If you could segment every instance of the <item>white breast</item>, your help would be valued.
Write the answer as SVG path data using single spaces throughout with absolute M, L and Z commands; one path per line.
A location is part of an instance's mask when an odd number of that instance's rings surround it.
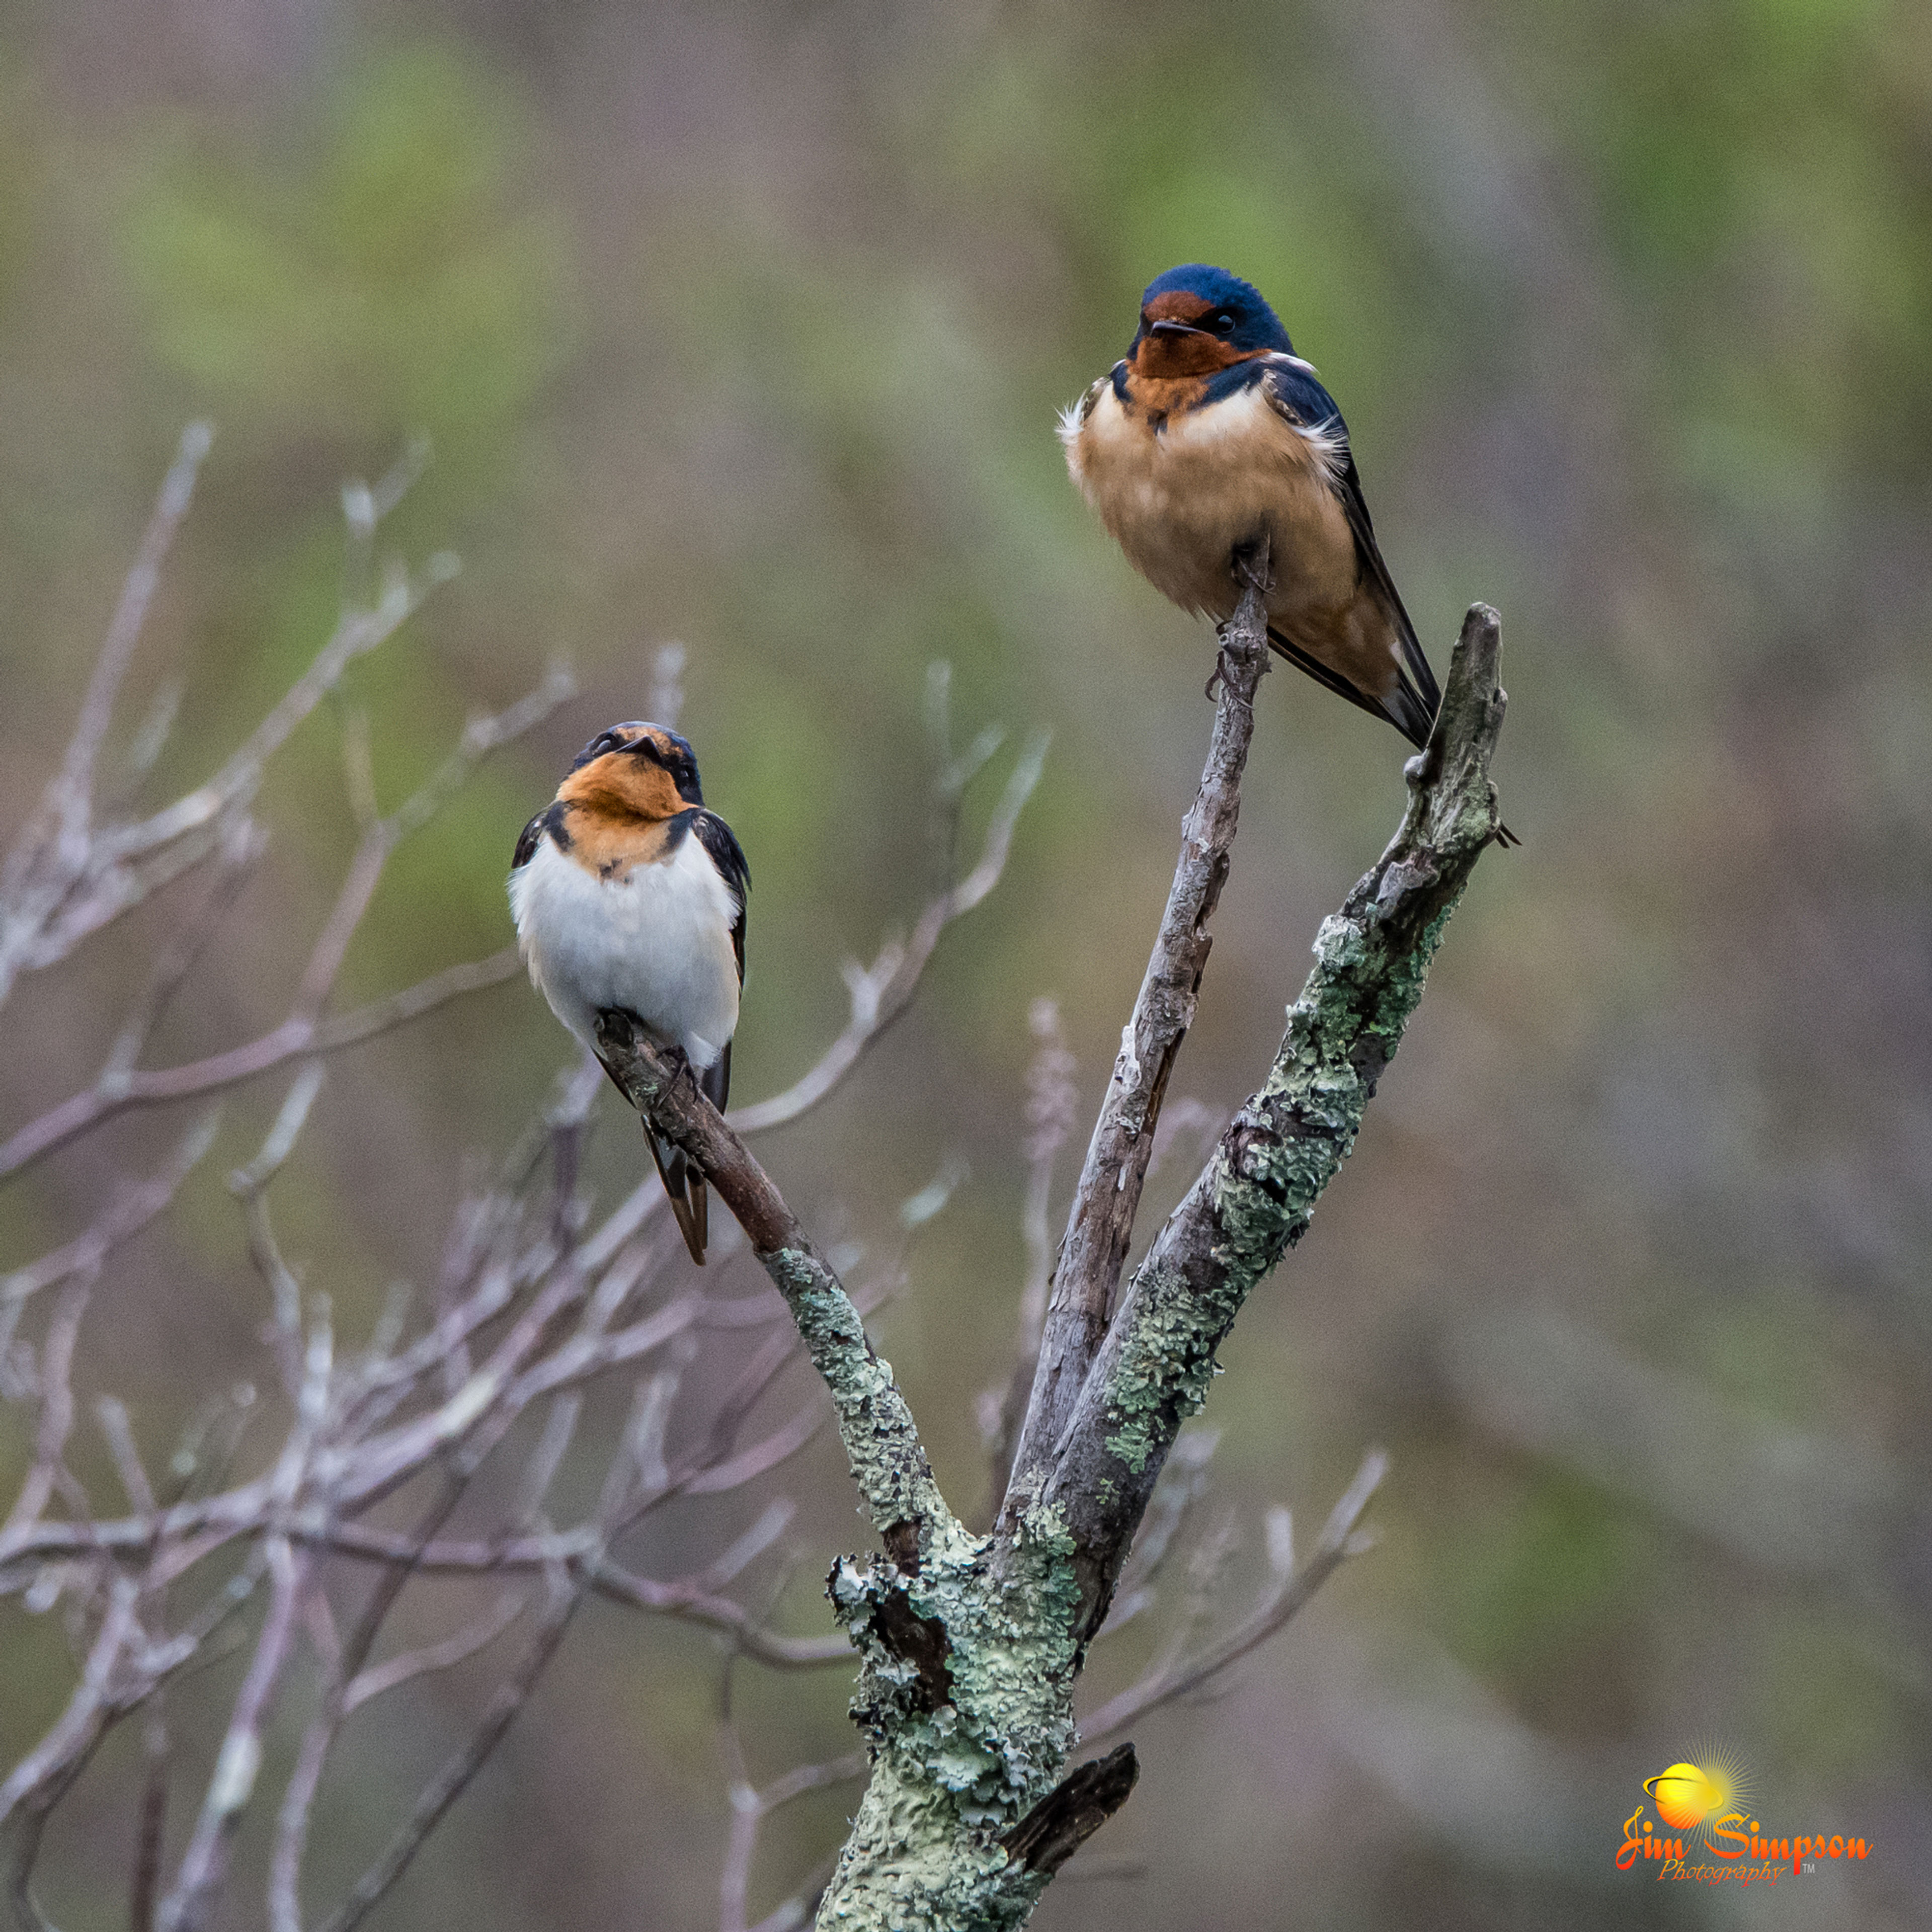
M 565 1026 L 588 1046 L 595 1046 L 595 1018 L 599 1009 L 616 1007 L 633 1012 L 659 1037 L 681 1048 L 700 1070 L 714 1065 L 736 1029 L 740 987 L 730 934 L 740 908 L 697 838 L 687 834 L 668 860 L 635 867 L 620 881 L 596 878 L 542 837 L 532 857 L 511 877 L 512 910 L 530 975 Z

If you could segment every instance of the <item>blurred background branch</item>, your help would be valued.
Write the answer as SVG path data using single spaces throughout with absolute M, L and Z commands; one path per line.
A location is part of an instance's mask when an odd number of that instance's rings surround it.
M 709 1333 L 736 1340 L 784 1318 L 776 1298 L 662 1292 L 670 1259 L 648 1183 L 594 1228 L 576 1183 L 578 1143 L 597 1083 L 574 1074 L 494 1182 L 460 1204 L 444 1248 L 434 1306 L 412 1321 L 408 1297 L 394 1294 L 363 1346 L 339 1348 L 331 1297 L 308 1290 L 276 1238 L 269 1202 L 322 1093 L 331 1039 L 322 1015 L 397 844 L 432 821 L 488 754 L 542 723 L 574 689 L 558 674 L 496 716 L 472 718 L 453 752 L 391 813 L 379 813 L 362 713 L 342 714 L 350 805 L 360 835 L 280 1027 L 257 1042 L 142 1091 L 134 1063 L 170 997 L 185 990 L 261 836 L 190 847 L 155 888 L 211 871 L 184 935 L 163 951 L 94 1087 L 16 1136 L 10 1172 L 86 1133 L 136 1100 L 169 1101 L 300 1063 L 258 1149 L 228 1178 L 266 1307 L 260 1330 L 275 1394 L 242 1385 L 217 1411 L 232 1418 L 218 1455 L 204 1460 L 205 1424 L 183 1438 L 165 1496 L 148 1478 L 124 1402 L 104 1392 L 94 1405 L 130 1516 L 98 1511 L 71 1454 L 82 1327 L 103 1270 L 124 1244 L 170 1209 L 214 1140 L 219 1116 L 205 1114 L 148 1179 L 118 1192 L 90 1229 L 0 1281 L 0 1394 L 35 1418 L 31 1462 L 0 1530 L 0 1586 L 42 1612 L 61 1602 L 85 1650 L 66 1711 L 0 1786 L 0 1826 L 11 1826 L 10 1892 L 24 1923 L 40 1924 L 33 1880 L 47 1820 L 116 1724 L 151 1708 L 150 1805 L 132 1889 L 136 1922 L 162 1932 L 196 1932 L 219 1912 L 278 1714 L 306 1657 L 322 1687 L 278 1804 L 266 1897 L 275 1932 L 299 1932 L 314 1811 L 344 1725 L 362 1706 L 428 1676 L 462 1666 L 521 1626 L 523 1648 L 469 1736 L 422 1788 L 389 1842 L 325 1924 L 350 1932 L 385 1898 L 501 1742 L 546 1671 L 586 1593 L 720 1632 L 737 1655 L 785 1670 L 849 1659 L 844 1639 L 782 1636 L 722 1592 L 784 1537 L 794 1507 L 781 1497 L 711 1562 L 682 1578 L 638 1575 L 614 1559 L 618 1540 L 673 1499 L 721 1496 L 768 1477 L 818 1432 L 815 1404 L 748 1442 L 743 1427 L 794 1352 L 782 1330 L 724 1386 L 707 1418 L 673 1408 Z M 137 904 L 149 886 L 78 916 L 69 909 L 103 873 L 90 778 L 132 638 L 208 440 L 199 429 L 184 442 L 92 682 L 73 752 L 20 844 L 4 914 L 71 946 Z M 806 1083 L 765 1112 L 776 1125 L 830 1094 L 912 995 L 946 927 L 997 884 L 1045 748 L 1026 752 L 994 814 L 978 864 L 933 898 L 908 948 L 890 948 L 875 991 Z M 180 1772 L 156 1701 L 258 1596 L 265 1608 L 190 1829 L 164 1886 L 166 1792 Z M 350 616 L 222 780 L 156 818 L 193 828 L 245 807 L 297 715 L 312 710 L 354 654 L 399 630 L 415 602 L 398 590 L 380 634 Z M 372 1661 L 379 1638 L 412 1587 L 452 1574 L 542 1576 L 542 1592 L 511 1591 L 446 1634 Z M 580 1430 L 585 1388 L 613 1375 L 632 1380 L 632 1402 L 586 1514 L 558 1528 L 548 1507 Z M 757 1820 L 836 1776 L 806 1767 L 741 1803 L 725 1865 L 728 1911 L 741 1918 Z M 494 1531 L 452 1537 L 448 1526 L 494 1457 L 512 1463 L 511 1512 Z M 405 477 L 344 491 L 352 556 L 403 499 Z M 941 821 L 955 828 L 970 777 L 941 740 L 934 792 Z M 454 991 L 447 973 L 386 1001 L 362 1038 L 426 1008 L 424 986 Z M 230 1480 L 244 1429 L 262 1412 L 276 1418 L 260 1436 L 252 1479 Z M 682 651 L 664 650 L 654 694 L 674 711 Z M 20 945 L 28 965 L 55 964 L 52 940 Z M 26 1327 L 34 1297 L 58 1288 L 44 1322 Z M 371 1566 L 376 1577 L 352 1615 L 355 1576 Z M 532 1406 L 545 1418 L 533 1439 L 517 1429 Z

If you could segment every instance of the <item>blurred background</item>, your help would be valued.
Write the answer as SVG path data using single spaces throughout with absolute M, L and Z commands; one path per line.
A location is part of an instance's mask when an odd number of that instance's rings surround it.
M 1272 1502 L 1294 1505 L 1305 1535 L 1368 1445 L 1394 1457 L 1373 1515 L 1382 1534 L 1221 1696 L 1167 1710 L 1136 1731 L 1143 1776 L 1036 1922 L 1058 1932 L 1113 1926 L 1891 1928 L 1932 1922 L 1932 14 L 1885 0 L 633 6 L 607 0 L 106 0 L 0 10 L 0 820 L 10 828 L 47 780 L 182 424 L 218 426 L 201 492 L 151 623 L 122 723 L 178 671 L 182 723 L 155 784 L 209 770 L 314 652 L 333 620 L 344 556 L 338 490 L 418 437 L 434 460 L 388 527 L 412 556 L 448 549 L 461 577 L 352 679 L 386 805 L 441 757 L 470 710 L 507 704 L 560 656 L 584 692 L 399 855 L 350 964 L 345 999 L 495 950 L 518 829 L 597 728 L 640 713 L 658 646 L 688 647 L 683 723 L 754 872 L 738 1097 L 787 1084 L 844 1023 L 840 964 L 915 910 L 922 894 L 926 668 L 947 659 L 963 730 L 1051 728 L 1054 746 L 996 895 L 952 931 L 914 1012 L 829 1107 L 763 1143 L 807 1222 L 896 1253 L 899 1204 L 939 1172 L 968 1177 L 910 1241 L 907 1291 L 880 1314 L 940 1473 L 962 1508 L 986 1483 L 977 1392 L 1002 1383 L 1023 1270 L 1020 1201 L 1030 1003 L 1057 998 L 1083 1114 L 1055 1216 L 1137 984 L 1210 724 L 1211 638 L 1134 578 L 1070 488 L 1052 414 L 1123 352 L 1154 274 L 1206 260 L 1254 280 L 1348 414 L 1386 554 L 1438 669 L 1478 597 L 1503 613 L 1509 717 L 1498 778 L 1523 850 L 1480 867 L 1353 1160 L 1223 1354 L 1215 1494 L 1248 1541 L 1229 1575 L 1231 1607 L 1262 1571 L 1258 1524 Z M 700 1634 L 594 1606 L 539 1695 L 379 1922 L 556 1931 L 714 1922 L 725 1776 L 715 1746 L 716 1649 Z M 497 1157 L 544 1100 L 568 1045 L 520 982 L 343 1058 L 280 1189 L 285 1241 L 347 1330 L 397 1276 L 430 1280 L 467 1159 Z M 1308 945 L 1394 826 L 1404 748 L 1291 673 L 1269 678 L 1200 1016 L 1173 1090 L 1224 1118 L 1264 1067 Z M 118 1389 L 160 1456 L 208 1388 L 253 1371 L 260 1292 L 218 1174 L 258 1144 L 283 1089 L 244 1089 L 206 1174 L 103 1285 L 90 1384 Z M 163 1028 L 154 1064 L 210 1052 L 272 1026 L 355 840 L 326 712 L 304 728 L 264 797 L 274 838 L 208 967 Z M 1797 1884 L 1707 1888 L 1612 1868 L 1646 1777 L 1714 1744 L 1750 1773 L 1756 1815 L 1778 1830 L 1861 1832 L 1871 1858 Z M 15 997 L 0 1059 L 0 1131 L 90 1078 L 173 912 L 166 902 Z M 316 1896 L 336 1896 L 470 1719 L 488 1681 L 458 1675 L 391 1701 L 317 1828 Z M 180 1118 L 128 1119 L 0 1192 L 0 1269 L 82 1226 L 117 1176 L 152 1163 Z M 133 1786 L 105 1760 L 43 1874 L 49 1910 L 69 1926 L 120 1924 Z M 740 1673 L 747 1748 L 758 1777 L 849 1748 L 844 1672 Z M 822 1632 L 826 1562 L 862 1539 L 835 1443 L 817 1442 L 780 1486 L 801 1503 L 796 1564 L 772 1612 L 782 1627 Z M 11 1761 L 57 1712 L 69 1681 L 58 1636 L 10 1606 L 0 1636 L 0 1754 Z M 854 1787 L 815 1796 L 775 1821 L 760 1853 L 753 1911 L 766 1910 L 838 1836 Z M 602 1100 L 586 1178 L 607 1203 L 643 1156 L 614 1095 Z M 673 1522 L 637 1566 L 672 1574 L 716 1548 L 716 1523 Z M 1133 1675 L 1155 1637 L 1102 1646 L 1088 1706 Z M 1177 1158 L 1151 1188 L 1142 1238 L 1185 1184 Z

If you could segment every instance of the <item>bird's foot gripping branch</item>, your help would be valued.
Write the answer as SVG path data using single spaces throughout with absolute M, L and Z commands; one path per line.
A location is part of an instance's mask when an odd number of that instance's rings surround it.
M 910 1409 L 843 1288 L 743 1144 L 664 1054 L 621 1013 L 600 1017 L 598 1047 L 638 1111 L 698 1166 L 743 1226 L 832 1395 L 847 1457 L 884 1549 L 834 1565 L 829 1594 L 862 1665 L 854 1713 L 870 1739 L 871 1780 L 818 1916 L 820 1927 L 951 1931 L 1022 1924 L 1053 1872 L 1126 1798 L 1136 1768 L 1129 1746 L 1063 1775 L 1073 1743 L 1072 1688 L 1180 1424 L 1203 1404 L 1217 1350 L 1247 1296 L 1306 1228 L 1316 1199 L 1336 1172 L 1416 1004 L 1450 914 L 1498 820 L 1488 770 L 1503 718 L 1497 619 L 1478 605 L 1466 621 L 1432 736 L 1408 769 L 1408 806 L 1395 839 L 1318 937 L 1316 962 L 1265 1080 L 1242 1107 L 1123 1293 L 1124 1240 L 1081 1289 L 1087 1305 L 1112 1311 L 1100 1324 L 1049 1320 L 1034 1391 L 1076 1389 L 1064 1426 L 1045 1432 L 1028 1419 L 995 1530 L 976 1538 L 950 1510 L 934 1479 Z M 1159 998 L 1178 969 L 1161 949 L 1184 940 L 1199 950 L 1216 893 L 1206 893 L 1198 918 L 1158 941 L 1142 1000 Z M 1252 587 L 1229 630 L 1258 630 L 1265 622 Z M 1342 1553 L 1339 1540 L 1294 1599 L 1300 1602 Z M 1240 779 L 1238 759 L 1208 776 L 1223 794 Z M 1151 1136 L 1160 1106 L 1158 1090 L 1136 1132 Z M 1245 700 L 1230 681 L 1221 691 L 1222 712 Z M 1073 1226 L 1092 1220 L 1094 1204 L 1076 1199 Z

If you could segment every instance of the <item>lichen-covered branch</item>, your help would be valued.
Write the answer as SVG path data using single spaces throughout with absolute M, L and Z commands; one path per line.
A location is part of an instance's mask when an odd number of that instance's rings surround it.
M 856 1306 L 754 1156 L 701 1094 L 682 1058 L 658 1048 L 628 1015 L 614 1010 L 598 1016 L 599 1054 L 639 1113 L 694 1160 L 743 1228 L 760 1263 L 789 1306 L 812 1363 L 831 1394 L 848 1459 L 875 1527 L 890 1548 L 913 1553 L 930 1537 L 958 1529 L 934 1479 L 910 1412 L 886 1364 L 874 1352 Z
M 599 1051 L 638 1111 L 700 1165 L 790 1306 L 811 1358 L 831 1394 L 852 1474 L 885 1547 L 881 1558 L 844 1557 L 832 1567 L 829 1594 L 862 1665 L 852 1709 L 872 1742 L 872 1777 L 820 1910 L 819 1924 L 932 1932 L 1022 1924 L 1049 1874 L 1015 1860 L 1002 1839 L 1050 1790 L 1072 1741 L 1071 1690 L 1076 1654 L 1072 1546 L 1052 1510 L 1028 1510 L 1005 1538 L 997 1566 L 988 1540 L 970 1535 L 940 1495 L 905 1400 L 866 1337 L 857 1310 L 757 1162 L 704 1097 L 680 1060 L 656 1046 L 626 1014 L 599 1016 Z
M 1445 923 L 1482 849 L 1496 838 L 1498 822 L 1489 767 L 1506 703 L 1497 682 L 1500 629 L 1494 612 L 1479 604 L 1471 610 L 1454 653 L 1446 697 L 1428 748 L 1408 764 L 1409 804 L 1397 836 L 1317 936 L 1316 968 L 1290 1012 L 1287 1030 L 1267 1079 L 1238 1112 L 1203 1172 L 1166 1223 L 1135 1274 L 1084 1385 L 1051 1472 L 1036 1493 L 1063 1515 L 1078 1548 L 1083 1637 L 1098 1629 L 1138 1524 L 1180 1424 L 1203 1406 L 1217 1350 L 1247 1296 L 1306 1229 L 1316 1202 L 1351 1149 L 1366 1106 L 1416 1006 Z

